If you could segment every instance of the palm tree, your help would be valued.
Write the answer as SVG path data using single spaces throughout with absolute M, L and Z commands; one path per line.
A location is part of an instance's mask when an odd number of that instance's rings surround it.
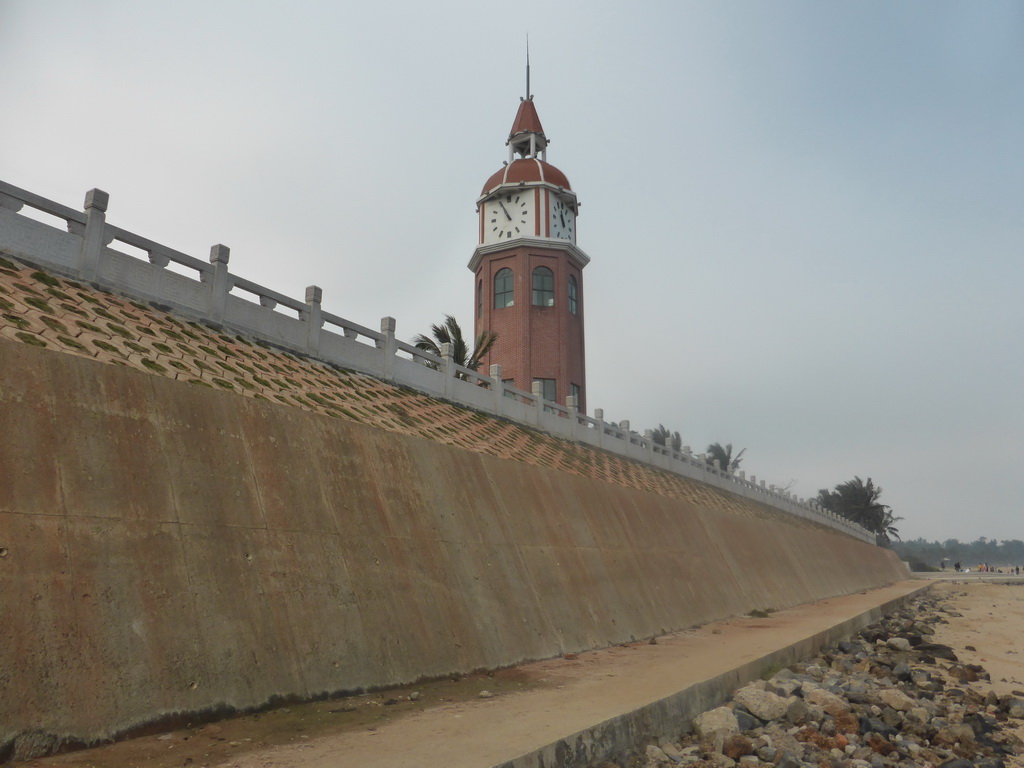
M 497 334 L 486 330 L 480 331 L 471 354 L 465 340 L 460 325 L 452 315 L 445 315 L 445 322 L 440 325 L 435 324 L 431 326 L 431 337 L 420 333 L 411 342 L 419 349 L 441 357 L 441 344 L 451 344 L 454 362 L 458 365 L 476 371 L 482 359 L 492 347 L 497 338 Z M 458 374 L 459 378 L 465 378 L 465 374 Z M 431 367 L 437 367 L 431 363 Z
M 852 480 L 836 485 L 832 492 L 825 489 L 819 490 L 817 500 L 825 508 L 857 523 L 866 529 L 876 534 L 880 541 L 889 541 L 889 537 L 894 535 L 899 538 L 897 529 L 892 524 L 904 518 L 894 517 L 889 506 L 878 502 L 883 488 L 874 485 L 870 476 L 865 482 L 856 475 Z
M 659 424 L 657 428 L 652 431 L 652 438 L 655 444 L 663 446 L 670 446 L 673 450 L 677 451 L 681 449 L 682 442 L 680 433 L 677 431 L 673 433 L 663 425 Z
M 881 522 L 880 530 L 876 532 L 876 539 L 880 546 L 888 546 L 891 542 L 893 538 L 900 539 L 898 531 L 894 524 L 904 518 L 900 516 L 894 516 L 891 509 L 887 508 Z
M 713 466 L 716 460 L 717 460 L 721 469 L 731 472 L 735 472 L 741 463 L 742 457 L 746 450 L 745 448 L 741 450 L 733 457 L 732 453 L 733 447 L 731 443 L 724 447 L 718 442 L 708 445 L 706 452 L 706 464 Z

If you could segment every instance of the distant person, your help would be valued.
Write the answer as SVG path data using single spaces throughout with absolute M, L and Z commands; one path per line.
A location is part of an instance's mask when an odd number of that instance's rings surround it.
M 1020 574 L 1020 566 L 1016 566 L 1015 569 L 1015 575 L 1019 576 Z
M 961 572 L 961 562 L 957 561 L 954 566 L 956 572 Z

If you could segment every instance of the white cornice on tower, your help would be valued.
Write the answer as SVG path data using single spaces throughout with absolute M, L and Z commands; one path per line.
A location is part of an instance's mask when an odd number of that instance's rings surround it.
M 523 247 L 536 249 L 557 250 L 564 251 L 570 258 L 571 262 L 581 269 L 590 263 L 590 257 L 574 243 L 565 240 L 530 237 L 521 237 L 511 241 L 505 241 L 478 246 L 475 250 L 468 265 L 469 269 L 475 273 L 482 259 L 491 254 L 509 250 L 513 248 Z

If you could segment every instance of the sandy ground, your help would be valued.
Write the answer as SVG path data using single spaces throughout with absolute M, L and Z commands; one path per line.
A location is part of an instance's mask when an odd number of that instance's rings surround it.
M 502 672 L 352 698 L 319 702 L 136 739 L 118 744 L 24 763 L 35 768 L 153 766 L 157 768 L 334 768 L 352 766 L 479 768 L 500 763 L 588 726 L 660 698 L 834 624 L 917 586 L 920 582 L 907 582 L 893 587 L 779 611 L 766 618 L 737 619 L 659 638 L 657 644 L 629 645 L 533 664 Z M 951 596 L 955 609 L 964 615 L 938 627 L 936 640 L 954 647 L 963 662 L 982 664 L 992 675 L 991 687 L 1001 694 L 1024 689 L 1024 585 L 954 582 L 938 582 L 932 589 Z M 981 690 L 987 690 L 987 683 L 974 683 Z M 479 698 L 483 690 L 494 697 Z

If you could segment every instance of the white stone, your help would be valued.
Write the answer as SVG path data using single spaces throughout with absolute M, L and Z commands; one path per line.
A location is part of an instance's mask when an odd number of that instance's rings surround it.
M 909 651 L 911 648 L 910 642 L 906 638 L 898 637 L 892 637 L 894 638 L 889 638 L 886 644 L 891 649 L 899 651 Z
M 727 737 L 740 732 L 739 725 L 735 715 L 729 707 L 719 707 L 699 715 L 693 722 L 694 730 L 701 739 L 712 740 L 719 736 Z

